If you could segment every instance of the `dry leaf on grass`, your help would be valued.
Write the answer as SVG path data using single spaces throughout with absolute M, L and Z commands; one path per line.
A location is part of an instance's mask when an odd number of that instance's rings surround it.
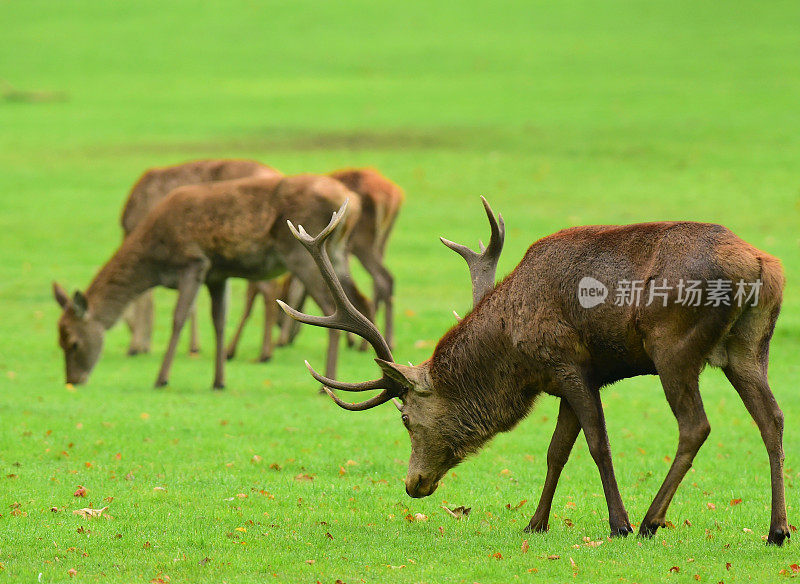
M 730 501 L 730 506 L 734 506 L 742 503 L 742 499 L 740 498 L 736 499 L 734 499 Z
M 520 501 L 517 505 L 513 506 L 510 503 L 506 504 L 506 508 L 510 510 L 517 510 L 528 502 L 525 499 Z
M 85 488 L 81 485 L 79 485 L 73 495 L 75 497 L 86 497 L 87 492 Z
M 449 515 L 458 520 L 469 515 L 471 509 L 464 506 L 454 507 L 456 508 L 451 509 L 446 506 L 442 505 L 442 509 L 444 509 Z
M 294 480 L 301 481 L 313 481 L 314 477 L 313 475 L 305 474 L 299 474 L 294 477 Z
M 74 515 L 78 515 L 88 519 L 91 518 L 96 518 L 102 516 L 110 520 L 112 517 L 108 515 L 103 515 L 108 508 L 108 506 L 99 509 L 85 508 L 72 511 Z
M 521 552 L 523 553 L 527 553 L 529 550 L 529 543 L 527 539 L 523 541 L 521 548 Z

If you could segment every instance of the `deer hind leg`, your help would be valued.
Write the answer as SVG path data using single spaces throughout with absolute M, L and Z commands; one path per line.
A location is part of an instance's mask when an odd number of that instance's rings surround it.
M 213 389 L 220 390 L 224 388 L 224 369 L 226 357 L 224 345 L 224 332 L 227 308 L 228 291 L 227 280 L 222 280 L 217 282 L 207 283 L 207 287 L 211 298 L 211 312 L 212 320 L 215 332 L 215 373 L 213 385 Z
M 529 524 L 525 529 L 526 532 L 544 532 L 548 530 L 551 506 L 559 478 L 580 431 L 580 425 L 574 411 L 566 400 L 562 399 L 560 405 L 557 423 L 550 444 L 547 455 L 547 472 L 544 485 L 538 506 Z
M 266 362 L 271 359 L 273 351 L 273 341 L 272 330 L 276 320 L 278 311 L 280 310 L 276 302 L 278 294 L 278 285 L 273 279 L 272 281 L 260 281 L 256 285 L 265 302 L 264 325 L 261 350 L 259 358 L 259 362 Z
M 559 397 L 567 400 L 579 422 L 591 454 L 598 468 L 601 479 L 608 508 L 611 536 L 626 536 L 633 531 L 626 511 L 620 495 L 613 468 L 610 448 L 599 391 L 588 386 L 579 374 L 563 374 Z
M 390 348 L 393 348 L 393 305 L 394 279 L 392 275 L 383 263 L 376 250 L 370 250 L 355 255 L 372 278 L 374 291 L 373 302 L 374 311 L 376 315 L 382 304 L 385 310 L 385 319 L 384 336 Z M 366 349 L 366 340 L 362 344 L 362 350 Z
M 723 371 L 740 396 L 746 408 L 759 428 L 769 458 L 771 478 L 771 517 L 768 544 L 782 545 L 783 541 L 790 536 L 787 520 L 783 472 L 784 453 L 782 444 L 784 421 L 783 414 L 776 401 L 767 380 L 768 344 L 772 329 L 771 325 L 767 334 L 746 335 L 747 331 L 742 331 L 735 328 L 726 348 L 728 352 L 728 364 Z M 761 340 L 760 346 L 752 346 L 752 339 Z M 745 342 L 749 338 L 751 342 Z
M 305 286 L 298 278 L 290 276 L 290 280 L 287 288 L 287 292 L 284 301 L 290 306 L 302 312 L 307 296 Z M 280 333 L 278 341 L 278 346 L 286 346 L 293 342 L 300 330 L 300 323 L 285 315 L 281 322 Z
M 241 335 L 244 329 L 246 323 L 250 316 L 257 295 L 258 289 L 257 290 L 258 283 L 250 281 L 248 285 L 246 292 L 244 312 L 238 325 L 236 331 L 229 344 L 226 353 L 227 360 L 233 359 L 235 355 Z
M 131 342 L 128 351 L 128 355 L 135 355 L 149 352 L 151 342 L 154 310 L 152 296 L 152 290 L 148 290 L 135 299 L 129 306 L 125 313 L 125 319 L 131 331 Z
M 209 260 L 203 259 L 195 262 L 183 269 L 179 277 L 178 288 L 178 298 L 173 316 L 172 334 L 155 385 L 157 387 L 161 387 L 167 384 L 169 373 L 179 339 L 180 333 L 191 310 L 199 288 L 204 279 L 209 267 Z

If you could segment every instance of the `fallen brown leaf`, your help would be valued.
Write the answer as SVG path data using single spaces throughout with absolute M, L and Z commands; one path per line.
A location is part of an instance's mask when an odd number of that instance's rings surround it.
M 523 553 L 527 553 L 529 550 L 529 543 L 527 539 L 523 541 L 521 548 L 521 552 Z
M 518 509 L 527 503 L 527 500 L 521 500 L 518 504 L 512 507 L 511 503 L 506 504 L 506 508 L 510 510 L 516 510 Z
M 442 505 L 442 507 L 449 515 L 458 520 L 469 515 L 471 509 L 464 506 L 454 507 L 456 508 L 451 509 L 446 506 Z
M 707 502 L 707 508 L 711 510 L 715 510 L 716 508 L 715 504 L 709 502 L 708 504 Z
M 108 508 L 108 506 L 99 509 L 85 508 L 72 511 L 74 515 L 78 515 L 88 519 L 91 518 L 95 518 L 103 516 L 107 518 L 112 518 L 104 513 Z
M 667 571 L 674 573 L 678 573 L 680 572 L 680 568 L 677 566 L 673 566 Z
M 502 554 L 500 552 L 496 552 L 492 554 L 489 556 L 497 560 L 502 560 L 503 558 Z
M 75 497 L 86 497 L 87 491 L 83 486 L 79 485 L 73 495 Z
M 734 506 L 742 503 L 742 499 L 740 498 L 736 499 L 734 499 L 730 501 L 730 506 Z
M 547 559 L 550 560 L 556 560 L 560 559 L 560 555 L 557 555 L 554 554 L 547 556 Z
M 313 475 L 305 474 L 299 474 L 294 477 L 294 480 L 301 481 L 313 481 L 314 477 Z

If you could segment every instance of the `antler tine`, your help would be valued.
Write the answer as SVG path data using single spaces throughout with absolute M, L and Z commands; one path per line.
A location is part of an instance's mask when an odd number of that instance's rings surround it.
M 385 390 L 376 396 L 362 402 L 354 403 L 346 402 L 340 399 L 327 387 L 323 385 L 323 388 L 336 404 L 342 408 L 351 411 L 363 411 L 378 406 L 391 400 L 395 397 L 390 390 Z
M 318 373 L 312 368 L 308 361 L 304 361 L 306 366 L 313 377 L 325 386 L 346 391 L 357 392 L 366 391 L 385 388 L 384 378 L 374 380 L 360 383 L 348 383 L 342 382 L 329 378 Z
M 475 252 L 465 245 L 455 243 L 442 237 L 442 243 L 460 255 L 467 262 L 470 272 L 473 291 L 473 306 L 477 305 L 480 301 L 494 286 L 497 264 L 504 244 L 505 228 L 504 221 L 501 214 L 495 216 L 487 200 L 481 195 L 482 201 L 490 224 L 491 236 L 488 246 L 484 246 L 481 240 L 479 244 L 479 252 Z
M 384 338 L 372 322 L 355 308 L 346 295 L 329 257 L 325 243 L 327 239 L 335 230 L 344 216 L 347 206 L 347 201 L 334 213 L 327 227 L 315 237 L 311 237 L 301 225 L 295 227 L 289 220 L 287 223 L 293 235 L 306 247 L 320 270 L 322 276 L 332 295 L 336 309 L 333 314 L 326 316 L 311 316 L 298 311 L 278 299 L 278 304 L 291 318 L 307 324 L 352 332 L 367 340 L 381 359 L 393 362 L 393 356 Z M 347 383 L 334 380 L 319 374 L 306 362 L 307 367 L 314 378 L 323 384 L 325 390 L 339 406 L 352 411 L 360 411 L 374 407 L 400 395 L 402 391 L 396 382 L 384 375 L 380 379 L 359 383 Z M 384 390 L 377 396 L 356 404 L 345 402 L 335 396 L 329 387 L 341 390 L 358 392 L 379 389 Z

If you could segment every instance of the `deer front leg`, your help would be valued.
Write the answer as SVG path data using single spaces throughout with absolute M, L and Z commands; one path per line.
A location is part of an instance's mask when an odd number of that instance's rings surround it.
M 216 391 L 224 388 L 224 367 L 226 358 L 224 342 L 224 334 L 227 306 L 228 291 L 227 280 L 223 279 L 224 280 L 206 283 L 211 299 L 211 312 L 213 324 L 215 332 L 215 373 L 213 387 Z
M 162 387 L 167 384 L 169 373 L 182 329 L 192 307 L 201 283 L 208 269 L 208 260 L 198 260 L 183 270 L 179 277 L 178 290 L 178 298 L 173 316 L 173 324 L 171 337 L 155 385 L 157 387 Z
M 667 509 L 681 481 L 692 465 L 694 458 L 710 432 L 710 426 L 704 410 L 698 386 L 699 367 L 693 366 L 686 361 L 677 362 L 660 372 L 661 382 L 668 402 L 678 422 L 679 433 L 678 448 L 666 477 L 640 525 L 639 536 L 652 537 L 658 528 L 665 525 Z
M 236 331 L 229 344 L 226 353 L 227 360 L 230 360 L 234 358 L 240 338 L 246 323 L 250 316 L 258 291 L 256 282 L 248 282 L 248 286 L 246 292 L 246 301 L 243 314 Z
M 197 321 L 196 309 L 193 304 L 190 310 L 190 332 L 189 355 L 195 355 L 200 352 L 199 341 L 199 335 Z
M 633 531 L 628 516 L 621 499 L 613 468 L 610 449 L 603 412 L 598 390 L 588 387 L 577 374 L 563 380 L 561 397 L 569 402 L 583 430 L 590 452 L 598 468 L 608 508 L 611 536 L 626 536 Z
M 152 290 L 148 290 L 135 299 L 128 307 L 125 313 L 125 320 L 129 327 L 131 332 L 131 340 L 128 351 L 128 355 L 135 355 L 149 352 L 152 333 L 153 317 L 153 311 Z
M 560 406 L 557 423 L 549 447 L 547 457 L 547 472 L 545 482 L 538 506 L 529 524 L 525 529 L 526 532 L 544 532 L 548 530 L 551 507 L 554 495 L 560 475 L 568 459 L 580 430 L 580 425 L 576 416 L 568 402 L 562 398 Z

